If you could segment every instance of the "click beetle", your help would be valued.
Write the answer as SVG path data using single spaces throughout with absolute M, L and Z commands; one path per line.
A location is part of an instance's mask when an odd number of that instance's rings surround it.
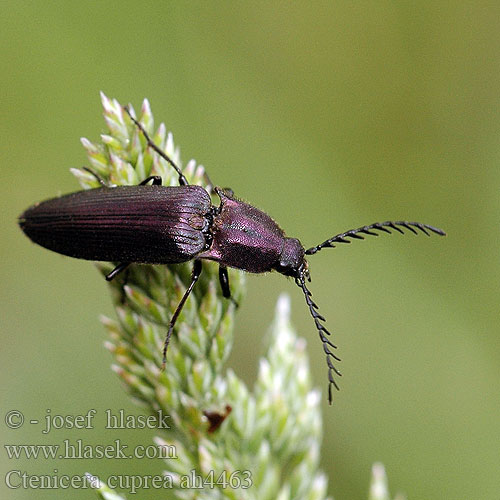
M 133 263 L 154 264 L 169 264 L 193 261 L 191 281 L 170 320 L 163 348 L 163 368 L 165 364 L 168 345 L 178 316 L 201 274 L 203 258 L 219 263 L 219 278 L 223 296 L 231 298 L 227 268 L 231 267 L 252 273 L 278 272 L 293 279 L 302 292 L 323 346 L 328 368 L 328 391 L 330 405 L 332 401 L 332 387 L 339 389 L 334 375 L 341 375 L 334 363 L 341 360 L 335 353 L 336 346 L 329 340 L 330 334 L 306 284 L 310 279 L 306 256 L 313 255 L 324 248 L 333 248 L 338 244 L 393 230 L 403 234 L 406 229 L 416 234 L 420 231 L 429 236 L 431 232 L 443 236 L 445 232 L 435 227 L 417 222 L 391 221 L 370 224 L 338 234 L 306 250 L 298 239 L 288 237 L 270 216 L 253 206 L 234 197 L 230 189 L 213 188 L 220 200 L 218 207 L 212 204 L 210 193 L 201 186 L 190 185 L 180 169 L 165 152 L 154 143 L 142 125 L 124 108 L 130 118 L 144 135 L 148 146 L 169 163 L 178 175 L 179 186 L 162 186 L 162 178 L 154 175 L 145 179 L 138 185 L 109 187 L 93 172 L 88 169 L 101 183 L 102 187 L 76 192 L 39 203 L 26 210 L 19 218 L 19 226 L 33 242 L 58 253 L 82 259 L 120 263 L 105 277 L 110 280 Z

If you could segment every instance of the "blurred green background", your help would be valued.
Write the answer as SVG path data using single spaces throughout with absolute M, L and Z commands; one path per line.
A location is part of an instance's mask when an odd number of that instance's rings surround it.
M 27 420 L 51 414 L 84 414 L 91 408 L 141 412 L 129 400 L 111 371 L 98 314 L 113 314 L 106 284 L 90 263 L 62 257 L 32 245 L 17 228 L 16 217 L 31 203 L 79 188 L 67 168 L 87 163 L 79 136 L 95 140 L 104 129 L 98 90 L 138 108 L 143 97 L 149 97 L 157 122 L 165 121 L 181 149 L 184 163 L 192 157 L 205 165 L 212 179 L 271 214 L 288 233 L 310 246 L 344 230 L 387 218 L 417 220 L 444 227 L 449 237 L 386 236 L 323 252 L 311 258 L 312 290 L 339 343 L 343 375 L 333 408 L 324 403 L 323 463 L 335 500 L 366 499 L 371 464 L 378 459 L 386 465 L 392 492 L 404 491 L 410 499 L 497 499 L 500 494 L 500 331 L 499 327 L 500 237 L 500 5 L 496 2 L 156 2 L 8 2 L 2 2 L 1 39 L 2 72 L 1 169 L 1 342 L 2 413 L 18 408 Z M 308 342 L 315 383 L 326 393 L 326 373 L 321 346 L 297 286 L 278 275 L 248 277 L 249 291 L 238 315 L 232 365 L 251 385 L 277 297 L 284 289 L 292 295 L 294 324 Z M 8 460 L 2 446 L 1 498 L 95 498 L 90 490 L 7 490 L 2 476 L 10 469 L 42 473 L 154 474 L 163 469 L 160 461 Z M 1 418 L 2 443 L 41 444 L 81 438 L 90 443 L 123 442 L 149 444 L 154 433 L 136 430 L 106 433 L 99 419 L 94 430 L 41 432 L 41 427 L 27 424 L 20 430 L 7 430 Z M 141 491 L 140 498 L 158 498 L 157 491 Z

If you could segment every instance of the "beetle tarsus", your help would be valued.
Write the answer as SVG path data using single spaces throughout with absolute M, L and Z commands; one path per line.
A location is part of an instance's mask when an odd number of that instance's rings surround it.
M 144 136 L 146 140 L 149 147 L 150 147 L 173 167 L 179 176 L 179 185 L 190 185 L 180 169 L 171 158 L 154 143 L 140 122 L 133 117 L 129 110 L 127 106 L 122 107 L 129 117 L 133 122 L 140 130 Z
M 161 186 L 162 184 L 162 180 L 161 176 L 153 175 L 155 176 L 150 176 L 145 179 L 139 183 L 140 186 L 148 184 L 148 182 L 152 181 L 152 185 Z
M 98 174 L 88 167 L 84 166 L 81 168 L 86 171 L 96 178 L 95 179 L 100 183 L 102 187 L 109 187 L 106 183 Z
M 115 267 L 112 271 L 105 276 L 106 281 L 111 281 L 119 274 L 126 269 L 131 264 L 129 263 L 120 263 L 119 265 Z
M 206 171 L 203 168 L 203 178 L 205 182 L 206 185 L 205 188 L 211 195 L 215 194 L 215 186 L 208 175 Z
M 170 321 L 168 328 L 167 334 L 165 339 L 163 351 L 162 366 L 162 371 L 164 368 L 166 363 L 166 359 L 168 348 L 175 324 L 180 313 L 186 301 L 193 289 L 196 283 L 200 276 L 202 269 L 202 264 L 200 260 L 195 260 L 194 262 L 191 279 L 191 282 L 189 286 L 186 290 L 173 315 Z

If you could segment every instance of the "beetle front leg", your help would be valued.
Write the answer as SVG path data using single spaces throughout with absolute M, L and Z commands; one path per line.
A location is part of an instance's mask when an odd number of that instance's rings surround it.
M 193 266 L 192 274 L 191 278 L 191 282 L 189 286 L 186 290 L 173 315 L 171 319 L 169 324 L 167 333 L 164 344 L 163 352 L 162 367 L 162 372 L 165 368 L 166 362 L 166 358 L 168 347 L 173 330 L 174 327 L 180 313 L 186 301 L 193 289 L 195 284 L 199 278 L 202 270 L 202 264 L 200 260 L 195 260 Z
M 203 178 L 207 186 L 205 189 L 212 195 L 212 194 L 216 194 L 218 188 L 214 185 L 205 170 L 203 172 Z M 234 198 L 234 192 L 231 188 L 227 187 L 223 187 L 225 188 L 221 188 L 224 193 L 225 194 L 230 198 Z
M 219 268 L 219 279 L 222 292 L 222 293 L 225 298 L 229 298 L 231 297 L 231 293 L 230 289 L 229 282 L 227 267 L 220 265 Z
M 219 268 L 219 279 L 222 292 L 223 296 L 224 297 L 231 300 L 236 307 L 239 307 L 239 305 L 234 299 L 231 295 L 231 292 L 229 282 L 228 272 L 227 267 L 220 265 Z

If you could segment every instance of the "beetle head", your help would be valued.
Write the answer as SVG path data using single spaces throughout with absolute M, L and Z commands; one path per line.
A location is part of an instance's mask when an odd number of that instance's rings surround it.
M 278 264 L 276 267 L 277 271 L 287 276 L 296 277 L 301 273 L 303 268 L 307 269 L 307 264 L 305 260 L 305 250 L 299 240 L 294 238 L 285 238 L 283 247 Z

